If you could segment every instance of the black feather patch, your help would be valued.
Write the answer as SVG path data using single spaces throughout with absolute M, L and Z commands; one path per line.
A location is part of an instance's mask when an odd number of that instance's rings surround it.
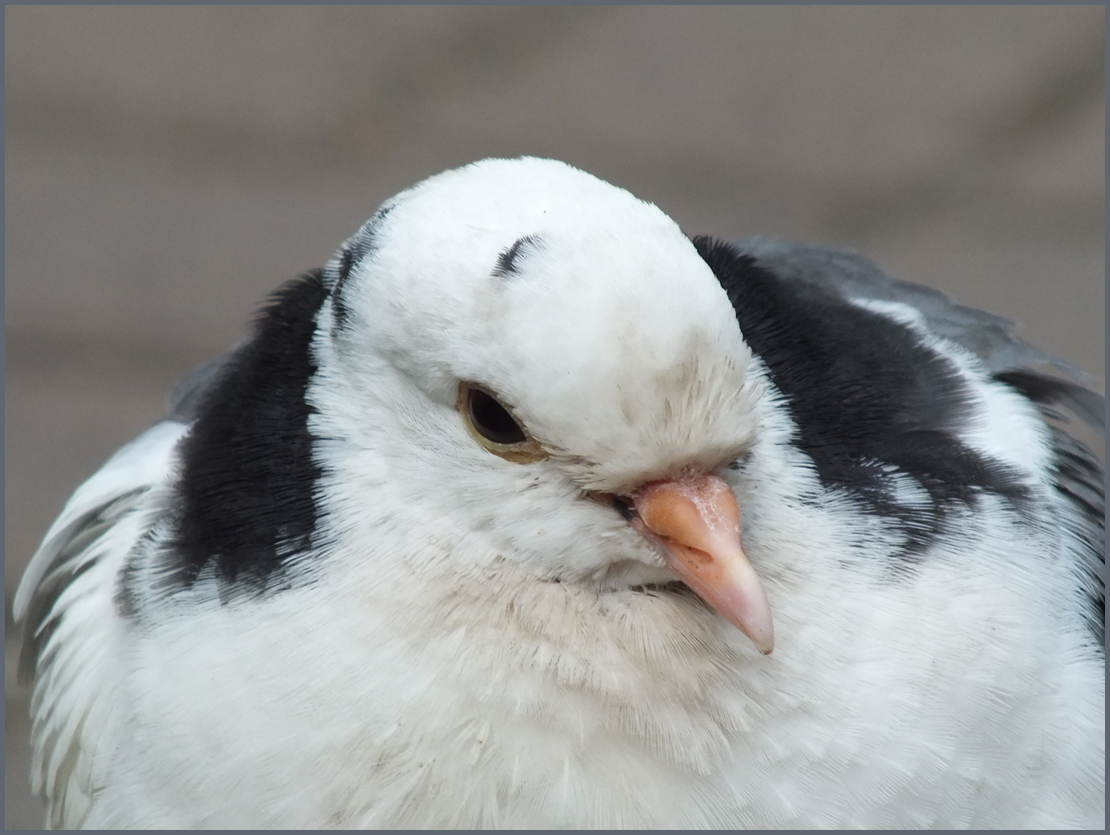
M 701 237 L 692 240 L 729 295 L 745 340 L 767 366 L 774 385 L 785 397 L 798 430 L 797 446 L 813 460 L 822 485 L 848 490 L 866 510 L 899 520 L 907 538 L 905 556 L 919 555 L 941 532 L 948 512 L 958 504 L 972 504 L 979 492 L 990 492 L 1019 503 L 1030 494 L 1013 468 L 983 456 L 961 443 L 956 434 L 968 418 L 968 392 L 956 370 L 945 357 L 926 347 L 910 329 L 883 316 L 852 305 L 817 285 L 783 280 L 729 244 Z M 896 479 L 911 477 L 929 499 L 924 503 L 905 504 L 897 499 Z
M 343 292 L 347 280 L 353 268 L 363 260 L 376 247 L 376 240 L 385 219 L 393 209 L 394 205 L 387 205 L 380 208 L 343 247 L 341 251 L 337 273 L 330 283 L 332 296 L 333 315 L 337 326 L 341 328 L 347 323 L 348 311 L 344 303 Z
M 315 315 L 328 294 L 319 271 L 305 275 L 279 289 L 260 313 L 253 338 L 230 357 L 198 406 L 196 422 L 183 442 L 178 519 L 170 550 L 176 565 L 170 575 L 177 586 L 190 586 L 209 565 L 223 584 L 263 591 L 278 568 L 310 546 L 318 515 L 313 490 L 322 472 L 312 457 L 313 439 L 306 424 L 312 410 L 305 398 L 306 387 L 316 368 L 308 350 L 315 330 Z
M 516 261 L 520 255 L 522 250 L 528 247 L 537 247 L 541 240 L 537 234 L 520 237 L 509 247 L 500 253 L 492 273 L 493 277 L 505 279 L 516 273 Z

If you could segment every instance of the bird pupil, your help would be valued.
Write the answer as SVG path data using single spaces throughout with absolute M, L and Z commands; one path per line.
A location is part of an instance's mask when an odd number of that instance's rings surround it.
M 472 423 L 479 433 L 488 440 L 500 444 L 517 444 L 527 440 L 522 429 L 503 406 L 493 396 L 472 387 L 469 392 L 469 410 Z

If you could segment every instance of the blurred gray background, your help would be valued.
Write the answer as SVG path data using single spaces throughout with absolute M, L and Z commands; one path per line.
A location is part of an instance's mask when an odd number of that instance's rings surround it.
M 854 247 L 875 258 L 891 275 L 944 289 L 960 301 L 1021 321 L 1025 338 L 1104 378 L 1104 12 L 1102 7 L 424 7 L 5 7 L 6 223 L 5 576 L 6 590 L 6 827 L 38 827 L 41 812 L 28 787 L 27 692 L 15 681 L 11 599 L 22 569 L 70 492 L 116 448 L 160 416 L 164 394 L 181 375 L 238 339 L 258 302 L 279 283 L 321 263 L 386 197 L 426 176 L 482 157 L 532 154 L 562 158 L 660 205 L 689 233 L 802 239 Z

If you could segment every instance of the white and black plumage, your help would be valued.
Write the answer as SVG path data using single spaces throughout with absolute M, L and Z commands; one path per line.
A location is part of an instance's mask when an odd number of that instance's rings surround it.
M 34 782 L 56 827 L 582 826 L 847 827 L 1100 827 L 1104 816 L 1103 479 L 1100 461 L 1066 431 L 1069 412 L 1102 429 L 1102 403 L 1067 366 L 1012 338 L 1009 323 L 884 276 L 872 263 L 846 252 L 777 242 L 689 240 L 659 209 L 560 162 L 525 159 L 485 161 L 434 177 L 387 202 L 324 269 L 283 287 L 262 312 L 251 338 L 177 387 L 168 417 L 124 448 L 74 494 L 28 568 L 14 605 L 28 635 L 24 661 L 34 672 Z

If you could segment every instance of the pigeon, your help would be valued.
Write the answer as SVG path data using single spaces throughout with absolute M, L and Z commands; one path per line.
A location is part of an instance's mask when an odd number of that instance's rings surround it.
M 779 241 L 690 238 L 658 207 L 562 162 L 527 157 L 483 160 L 430 178 L 386 201 L 324 267 L 283 286 L 266 302 L 245 341 L 177 385 L 165 418 L 120 450 L 71 497 L 27 569 L 13 604 L 26 635 L 21 664 L 33 677 L 33 780 L 53 827 L 288 828 L 347 827 L 1101 828 L 1104 822 L 1104 501 L 1102 464 L 1079 430 L 1103 431 L 1103 400 L 1082 372 L 1016 339 L 1013 324 L 887 275 L 851 251 Z

